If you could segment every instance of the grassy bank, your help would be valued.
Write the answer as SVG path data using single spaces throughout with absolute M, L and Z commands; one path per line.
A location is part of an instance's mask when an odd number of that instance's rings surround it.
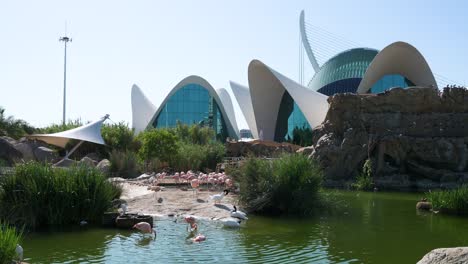
M 113 199 L 119 197 L 121 193 L 121 189 L 107 181 L 105 177 L 96 169 L 83 166 L 66 169 L 57 169 L 47 165 L 36 163 L 27 163 L 16 166 L 14 175 L 8 176 L 2 181 L 0 191 L 0 217 L 14 225 L 24 225 L 30 228 L 34 228 L 52 225 L 60 226 L 69 224 L 76 225 L 83 219 L 91 223 L 99 221 L 103 212 L 109 208 Z
M 328 210 L 334 197 L 331 193 L 322 191 L 322 172 L 319 166 L 312 160 L 303 155 L 294 154 L 292 155 L 284 155 L 280 159 L 272 160 L 267 160 L 255 158 L 249 158 L 236 175 L 240 183 L 240 200 L 249 210 L 254 212 L 268 214 L 310 215 L 324 210 Z
M 21 232 L 18 232 L 15 228 L 8 225 L 0 221 L 0 264 L 9 264 L 17 258 L 16 253 L 16 247 L 20 242 L 21 236 Z
M 438 210 L 444 213 L 456 214 L 463 215 L 468 215 L 468 186 L 465 185 L 457 189 L 451 190 L 430 191 L 426 194 L 429 200 L 432 204 L 434 210 Z

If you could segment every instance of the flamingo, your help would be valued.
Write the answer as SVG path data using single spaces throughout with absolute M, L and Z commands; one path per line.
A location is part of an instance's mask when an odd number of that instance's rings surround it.
M 236 209 L 238 208 L 234 205 L 233 207 L 234 209 L 231 213 L 231 217 L 237 218 L 243 220 L 248 220 L 248 218 L 246 214 L 247 213 L 245 213 Z
M 138 229 L 139 230 L 143 233 L 149 233 L 154 234 L 154 240 L 156 237 L 156 231 L 152 228 L 150 224 L 146 222 L 139 222 L 133 226 L 134 229 Z
M 198 224 L 197 226 L 195 217 L 191 216 L 187 216 L 183 219 L 188 223 L 189 223 L 189 229 L 188 227 L 189 232 L 192 232 L 197 230 L 198 228 Z
M 210 199 L 214 201 L 215 204 L 219 202 L 223 199 L 224 196 L 228 195 L 229 191 L 228 189 L 225 189 L 222 193 L 211 196 L 210 195 Z
M 199 234 L 194 238 L 191 240 L 194 242 L 201 242 L 206 240 L 206 236 L 202 235 L 203 234 Z
M 197 197 L 198 193 L 199 181 L 198 179 L 192 179 L 191 182 L 191 186 L 193 190 Z

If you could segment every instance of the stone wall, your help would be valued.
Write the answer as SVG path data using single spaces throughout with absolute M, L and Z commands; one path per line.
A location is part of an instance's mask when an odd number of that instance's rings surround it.
M 414 87 L 409 89 L 395 88 L 384 93 L 374 95 L 338 94 L 328 98 L 330 107 L 325 120 L 319 127 L 314 128 L 312 151 L 310 157 L 315 159 L 324 167 L 327 183 L 339 185 L 353 180 L 362 168 L 363 163 L 369 158 L 373 161 L 374 180 L 377 187 L 393 189 L 411 189 L 452 188 L 468 181 L 468 90 L 461 88 L 445 88 L 442 92 L 429 88 Z

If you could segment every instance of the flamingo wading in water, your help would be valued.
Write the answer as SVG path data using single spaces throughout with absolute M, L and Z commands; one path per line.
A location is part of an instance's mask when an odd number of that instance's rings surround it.
M 147 234 L 145 233 L 154 234 L 154 240 L 156 237 L 156 231 L 152 228 L 150 224 L 146 222 L 139 222 L 132 227 L 135 229 L 137 229 L 141 231 L 142 233 Z

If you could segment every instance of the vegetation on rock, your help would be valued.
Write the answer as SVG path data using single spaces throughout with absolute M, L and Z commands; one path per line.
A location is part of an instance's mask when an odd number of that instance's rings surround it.
M 367 159 L 364 164 L 363 167 L 362 172 L 357 176 L 356 181 L 356 182 L 351 185 L 354 189 L 361 191 L 369 191 L 373 189 L 374 185 L 372 177 L 372 172 L 373 168 L 372 167 L 372 163 L 371 159 Z

